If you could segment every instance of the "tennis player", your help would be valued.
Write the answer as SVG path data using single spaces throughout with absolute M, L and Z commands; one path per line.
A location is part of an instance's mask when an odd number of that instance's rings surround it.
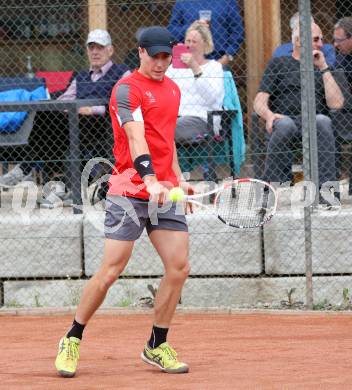
M 187 194 L 192 190 L 182 179 L 174 141 L 174 133 L 180 100 L 180 92 L 178 86 L 164 75 L 171 61 L 173 39 L 167 29 L 157 26 L 146 28 L 139 40 L 140 67 L 130 75 L 120 80 L 113 89 L 110 104 L 110 113 L 112 120 L 114 135 L 114 153 L 116 170 L 111 177 L 106 206 L 105 229 L 105 244 L 103 260 L 99 270 L 89 281 L 83 291 L 72 326 L 66 335 L 60 340 L 58 353 L 55 363 L 58 374 L 64 377 L 73 377 L 76 373 L 79 357 L 79 348 L 85 326 L 102 303 L 109 289 L 123 271 L 131 255 L 134 244 L 145 228 L 164 265 L 165 272 L 159 286 L 154 305 L 154 321 L 150 338 L 147 342 L 141 355 L 142 360 L 168 373 L 186 373 L 189 369 L 187 364 L 178 361 L 176 351 L 167 343 L 167 336 L 171 321 L 181 294 L 182 288 L 189 273 L 189 237 L 185 216 L 176 211 L 175 204 L 167 206 L 166 200 L 170 187 L 180 185 Z

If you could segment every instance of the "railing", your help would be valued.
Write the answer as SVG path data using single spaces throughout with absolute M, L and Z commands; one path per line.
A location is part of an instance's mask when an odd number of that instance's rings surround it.
M 83 106 L 93 106 L 104 105 L 108 103 L 107 99 L 78 99 L 74 100 L 54 100 L 30 102 L 2 102 L 0 105 L 0 112 L 25 112 L 40 111 L 60 111 L 68 113 L 69 125 L 69 168 L 69 181 L 71 185 L 73 200 L 73 205 L 82 205 L 80 182 L 80 137 L 79 118 L 78 109 Z M 78 214 L 82 212 L 80 207 L 73 207 L 74 214 Z

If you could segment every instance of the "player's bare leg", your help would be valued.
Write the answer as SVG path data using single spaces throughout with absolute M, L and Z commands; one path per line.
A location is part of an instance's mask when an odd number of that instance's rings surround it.
M 182 288 L 188 276 L 190 268 L 188 260 L 189 254 L 189 244 L 188 233 L 184 232 L 167 230 L 154 230 L 150 235 L 150 239 L 162 260 L 165 268 L 165 273 L 160 283 L 156 296 L 154 305 L 155 319 L 154 318 L 155 325 L 162 327 L 169 327 L 177 305 L 181 295 Z
M 110 239 L 105 239 L 103 262 L 98 271 L 88 282 L 84 289 L 76 312 L 75 319 L 82 324 L 86 324 L 105 299 L 105 297 L 109 289 L 123 271 L 131 255 L 134 243 L 134 241 L 122 241 Z
M 163 371 L 170 373 L 187 373 L 189 369 L 187 365 L 178 361 L 176 352 L 172 349 L 166 341 L 167 332 L 181 295 L 182 288 L 188 276 L 190 268 L 188 260 L 189 252 L 189 244 L 188 233 L 184 232 L 167 230 L 154 230 L 150 235 L 151 240 L 163 262 L 165 270 L 165 273 L 161 281 L 156 295 L 154 307 L 154 323 L 152 335 L 153 342 L 148 343 L 141 355 L 142 359 L 148 363 L 157 366 Z
M 109 289 L 123 271 L 130 257 L 134 243 L 133 241 L 121 241 L 109 239 L 105 239 L 105 243 L 103 261 L 97 273 L 88 282 L 83 291 L 80 302 L 77 309 L 73 325 L 69 332 L 60 340 L 59 347 L 59 351 L 55 363 L 56 368 L 60 376 L 69 377 L 73 377 L 76 373 L 79 357 L 79 349 L 83 331 L 85 326 L 89 320 L 102 303 Z

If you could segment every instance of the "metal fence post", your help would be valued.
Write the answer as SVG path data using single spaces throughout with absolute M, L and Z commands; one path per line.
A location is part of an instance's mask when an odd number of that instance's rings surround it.
M 318 178 L 316 120 L 315 89 L 312 50 L 311 25 L 311 7 L 310 0 L 299 0 L 300 28 L 301 55 L 300 59 L 301 73 L 302 112 L 302 132 L 303 154 L 304 176 L 306 181 L 314 183 L 316 189 L 319 190 Z M 313 292 L 312 269 L 312 225 L 311 221 L 312 205 L 304 206 L 305 255 L 306 283 L 306 306 L 309 310 L 313 308 Z M 318 193 L 316 193 L 314 204 L 317 202 Z

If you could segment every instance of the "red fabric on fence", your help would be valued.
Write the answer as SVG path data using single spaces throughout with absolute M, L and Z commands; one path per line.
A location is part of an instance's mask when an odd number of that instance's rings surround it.
M 52 93 L 60 91 L 64 91 L 68 86 L 72 78 L 73 72 L 74 71 L 39 71 L 41 72 L 36 72 L 35 76 L 38 78 L 44 78 L 46 82 L 46 85 L 48 89 L 49 93 Z

